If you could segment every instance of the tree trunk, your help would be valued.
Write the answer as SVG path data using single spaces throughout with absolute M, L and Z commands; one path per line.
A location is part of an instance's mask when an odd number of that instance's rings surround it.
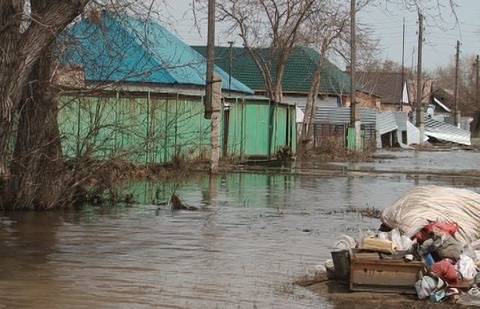
M 57 119 L 57 105 L 54 93 L 50 87 L 50 57 L 45 58 L 46 52 L 59 33 L 81 13 L 89 0 L 39 0 L 30 2 L 31 16 L 30 24 L 21 29 L 21 23 L 28 19 L 23 13 L 25 1 L 13 0 L 0 0 L 0 183 L 4 177 L 4 184 L 0 184 L 0 208 L 20 209 L 27 208 L 47 209 L 59 205 L 63 187 L 65 182 L 61 176 L 62 164 Z M 10 147 L 11 142 L 15 142 L 13 159 Z M 12 135 L 14 125 L 17 129 L 15 141 Z
M 277 103 L 282 103 L 283 99 L 283 80 L 285 69 L 286 66 L 292 49 L 290 49 L 282 52 L 282 53 L 277 59 L 277 65 L 275 77 L 274 90 L 273 88 L 274 94 L 274 102 Z
M 21 33 L 20 24 L 26 20 L 23 10 L 25 0 L 0 0 L 0 132 L 0 178 L 8 169 L 8 163 L 10 156 L 8 146 L 11 141 L 12 123 L 21 102 L 34 66 L 38 63 L 44 51 L 55 39 L 58 34 L 81 13 L 89 0 L 43 0 L 31 1 L 31 24 Z
M 220 127 L 221 109 L 222 101 L 221 103 L 222 95 L 222 83 L 220 78 L 216 75 L 214 75 L 214 80 L 216 81 L 212 86 L 212 90 L 213 94 L 212 101 L 211 127 L 211 149 L 210 172 L 214 174 L 218 173 L 220 154 Z
M 30 77 L 30 85 L 20 106 L 20 113 L 15 146 L 11 167 L 11 173 L 7 186 L 9 201 L 3 208 L 18 209 L 48 209 L 58 206 L 65 200 L 64 192 L 66 180 L 63 165 L 60 138 L 57 117 L 58 112 L 57 95 L 51 83 L 52 72 L 51 55 L 48 50 L 39 62 L 35 64 Z
M 315 114 L 316 106 L 315 108 L 316 99 L 318 95 L 320 86 L 321 78 L 321 65 L 319 64 L 314 74 L 308 96 L 307 95 L 307 100 L 304 113 L 304 118 L 302 124 L 302 128 L 300 136 L 300 152 L 306 153 L 312 149 L 313 145 L 314 133 L 313 122 Z
M 14 104 L 7 94 L 10 82 L 15 75 L 14 73 L 17 57 L 19 41 L 19 34 L 20 20 L 15 16 L 21 16 L 20 14 L 23 10 L 22 1 L 8 0 L 0 0 L 0 180 L 7 171 L 7 163 L 9 156 L 8 146 L 11 135 L 11 116 L 6 112 Z

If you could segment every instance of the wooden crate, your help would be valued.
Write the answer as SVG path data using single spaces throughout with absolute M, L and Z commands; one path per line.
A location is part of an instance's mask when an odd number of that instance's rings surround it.
M 406 262 L 402 260 L 388 260 L 368 258 L 357 257 L 354 251 L 351 258 L 350 283 L 350 290 L 355 291 L 384 292 L 389 292 L 407 294 L 415 294 L 415 284 L 418 279 L 419 272 L 423 267 L 423 263 L 418 261 Z

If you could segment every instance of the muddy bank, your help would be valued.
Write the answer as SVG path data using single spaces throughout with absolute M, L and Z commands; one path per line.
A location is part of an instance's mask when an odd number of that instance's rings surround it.
M 319 275 L 315 281 L 305 282 L 298 282 L 297 284 L 306 288 L 319 296 L 328 300 L 333 306 L 333 308 L 353 308 L 358 309 L 389 308 L 415 309 L 416 308 L 438 309 L 455 308 L 475 308 L 475 306 L 462 305 L 457 303 L 453 303 L 447 302 L 439 304 L 434 304 L 427 301 L 421 301 L 417 299 L 415 295 L 405 295 L 390 293 L 350 292 L 347 286 L 337 281 L 328 280 L 325 275 Z
M 310 153 L 298 155 L 297 160 L 301 161 L 316 160 L 327 162 L 372 162 L 375 158 L 374 154 L 375 152 L 371 150 L 359 151 L 354 151 L 348 150 L 342 147 L 338 149 L 324 150 L 318 150 Z

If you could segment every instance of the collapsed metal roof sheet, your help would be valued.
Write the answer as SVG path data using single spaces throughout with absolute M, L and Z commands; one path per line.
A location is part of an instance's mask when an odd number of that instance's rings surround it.
M 317 124 L 350 124 L 350 107 L 328 107 L 320 106 L 322 107 L 317 107 L 314 122 Z M 367 108 L 357 108 L 358 113 L 359 111 L 361 124 L 368 125 L 376 125 L 376 110 Z
M 451 111 L 451 109 L 449 108 L 439 100 L 438 99 L 434 97 L 433 100 L 434 98 L 434 102 L 447 112 L 450 113 Z
M 402 131 L 407 131 L 407 125 L 408 117 L 407 113 L 403 112 L 381 112 L 377 114 L 377 129 L 380 135 L 397 130 Z
M 447 141 L 465 145 L 471 145 L 471 141 L 470 139 L 471 135 L 469 131 L 462 129 L 452 125 L 429 118 L 425 121 L 425 133 L 427 136 L 435 138 L 439 140 Z
M 394 131 L 398 129 L 398 126 L 396 122 L 396 119 L 393 112 L 383 112 L 381 113 L 377 113 L 376 119 L 377 123 L 376 124 L 376 128 L 379 134 L 382 135 L 386 133 Z
M 406 131 L 407 129 L 408 114 L 405 112 L 397 111 L 399 112 L 393 112 L 396 122 L 399 131 Z

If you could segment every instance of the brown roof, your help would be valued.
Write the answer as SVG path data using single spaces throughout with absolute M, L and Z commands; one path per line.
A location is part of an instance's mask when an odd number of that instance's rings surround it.
M 448 108 L 453 109 L 455 105 L 454 100 L 454 94 L 451 90 L 443 88 L 438 88 L 433 91 L 433 96 L 439 100 L 448 107 Z
M 379 96 L 381 97 L 382 104 L 399 104 L 402 99 L 402 74 L 400 73 L 369 72 L 359 72 L 356 77 L 358 82 L 365 91 Z

